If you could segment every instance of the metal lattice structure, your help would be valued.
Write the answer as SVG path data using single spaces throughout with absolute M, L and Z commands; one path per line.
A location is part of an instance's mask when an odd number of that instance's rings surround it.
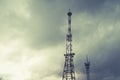
M 86 72 L 86 74 L 87 80 L 90 80 L 90 70 L 89 72 L 90 68 L 90 60 L 89 62 L 88 57 L 86 57 L 87 61 L 88 62 L 83 63 L 85 64 Z
M 72 52 L 72 38 L 71 25 L 71 21 L 72 11 L 71 13 L 70 8 L 68 14 L 67 12 L 68 18 L 68 32 L 66 36 L 66 54 L 64 54 L 65 58 L 64 68 L 63 71 L 63 75 L 62 80 L 75 80 L 75 76 L 74 63 L 73 59 L 75 54 L 75 53 Z

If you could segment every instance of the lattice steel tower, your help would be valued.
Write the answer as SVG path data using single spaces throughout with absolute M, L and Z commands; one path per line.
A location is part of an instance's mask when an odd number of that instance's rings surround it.
M 74 63 L 73 59 L 75 54 L 75 53 L 72 52 L 72 38 L 71 25 L 71 21 L 72 11 L 71 13 L 70 8 L 68 14 L 67 12 L 68 18 L 68 32 L 66 36 L 66 54 L 64 54 L 65 58 L 65 60 L 64 67 L 62 80 L 75 80 L 75 76 Z
M 90 70 L 89 72 L 90 68 L 90 61 L 88 60 L 88 56 L 86 56 L 86 58 L 87 62 L 83 63 L 85 64 L 86 72 L 86 74 L 87 80 L 90 80 Z

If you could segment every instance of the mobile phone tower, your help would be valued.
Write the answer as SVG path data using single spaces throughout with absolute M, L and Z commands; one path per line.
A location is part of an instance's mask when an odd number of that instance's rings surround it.
M 72 52 L 72 38 L 71 25 L 71 21 L 72 11 L 71 13 L 70 8 L 68 14 L 67 12 L 68 18 L 68 32 L 66 36 L 66 53 L 64 54 L 65 58 L 65 60 L 63 72 L 62 80 L 75 80 L 75 75 L 74 64 L 74 60 L 73 60 L 75 53 Z

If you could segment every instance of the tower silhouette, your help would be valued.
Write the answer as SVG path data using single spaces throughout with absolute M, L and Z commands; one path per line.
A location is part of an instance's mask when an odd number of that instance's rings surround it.
M 87 80 L 90 80 L 90 70 L 89 72 L 90 68 L 90 61 L 88 59 L 88 56 L 86 56 L 86 60 L 87 60 L 84 64 L 85 64 L 86 74 Z
M 75 80 L 75 76 L 74 63 L 73 59 L 75 54 L 75 53 L 72 52 L 72 38 L 71 25 L 71 21 L 72 11 L 71 13 L 70 8 L 68 14 L 67 12 L 68 18 L 68 32 L 66 36 L 66 54 L 64 54 L 65 58 L 65 60 L 63 72 L 62 80 Z

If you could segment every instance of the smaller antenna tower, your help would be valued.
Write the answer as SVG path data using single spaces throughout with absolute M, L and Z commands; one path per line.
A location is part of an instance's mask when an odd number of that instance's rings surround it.
M 86 62 L 84 63 L 85 65 L 86 70 L 86 74 L 87 80 L 90 80 L 90 61 L 88 60 L 88 56 L 86 56 Z

